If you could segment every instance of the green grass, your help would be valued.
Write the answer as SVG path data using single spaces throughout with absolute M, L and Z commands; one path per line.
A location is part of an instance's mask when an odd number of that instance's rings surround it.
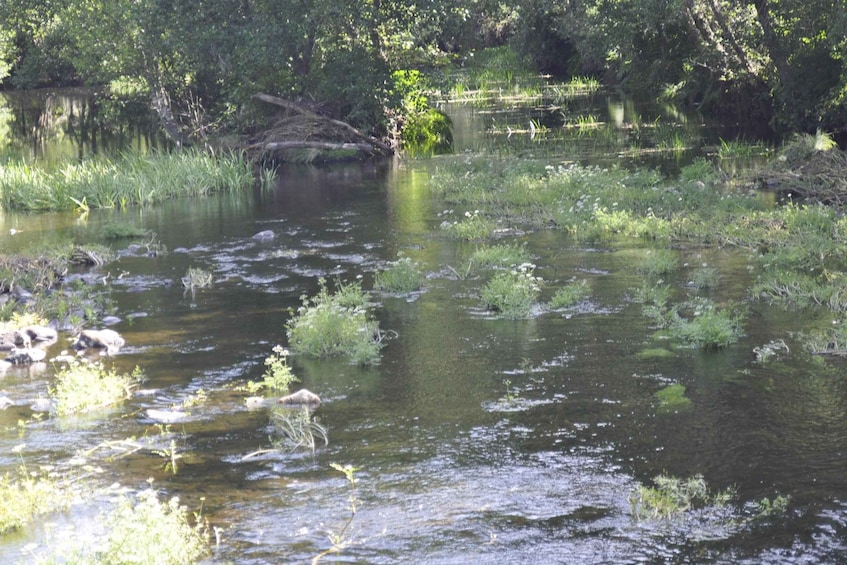
M 540 292 L 541 279 L 534 274 L 535 265 L 524 263 L 509 270 L 495 274 L 492 278 L 483 288 L 481 292 L 481 299 L 487 308 L 495 312 L 503 318 L 512 319 L 526 318 L 531 315 L 533 306 Z
M 374 279 L 374 289 L 396 293 L 408 293 L 419 290 L 423 287 L 426 277 L 421 269 L 419 264 L 408 257 L 399 256 L 398 260 L 393 262 L 385 269 L 375 274 Z
M 143 372 L 138 367 L 130 374 L 123 374 L 105 368 L 102 363 L 75 362 L 59 370 L 55 376 L 55 383 L 50 390 L 50 396 L 55 401 L 57 414 L 61 416 L 88 412 L 117 404 L 128 398 L 133 390 L 144 378 Z
M 690 510 L 697 508 L 709 506 L 725 506 L 732 498 L 734 491 L 730 489 L 713 493 L 709 489 L 702 475 L 696 475 L 687 479 L 682 479 L 665 475 L 661 475 L 654 478 L 655 487 L 641 485 L 630 497 L 631 513 L 635 519 L 661 519 L 668 520 L 678 518 Z
M 525 245 L 515 244 L 498 244 L 494 245 L 483 245 L 477 248 L 473 253 L 470 260 L 473 264 L 483 268 L 505 268 L 512 265 L 525 263 L 531 261 L 531 256 Z
M 587 280 L 583 280 L 565 285 L 557 290 L 549 302 L 549 308 L 554 309 L 566 308 L 588 298 L 591 294 L 592 290 L 590 285 Z
M 302 305 L 287 323 L 286 328 L 290 349 L 295 353 L 315 357 L 345 356 L 353 362 L 359 364 L 374 364 L 379 362 L 383 336 L 377 321 L 372 318 L 367 308 L 367 294 L 363 291 L 359 282 L 342 283 L 338 282 L 334 293 L 329 290 L 324 279 L 319 279 L 320 289 L 314 297 L 301 296 Z
M 696 299 L 684 303 L 676 307 L 674 311 L 674 317 L 669 328 L 672 336 L 698 348 L 705 349 L 718 349 L 726 347 L 738 341 L 743 334 L 743 321 L 745 317 L 743 312 L 719 308 L 709 299 Z M 679 316 L 679 312 L 684 312 L 688 317 Z
M 248 163 L 235 154 L 213 157 L 199 151 L 187 150 L 173 153 L 126 154 L 114 160 L 98 157 L 79 162 L 69 162 L 54 169 L 46 169 L 23 162 L 9 163 L 0 169 L 0 205 L 3 209 L 40 211 L 76 209 L 83 212 L 91 208 L 124 208 L 131 205 L 149 205 L 156 202 L 183 196 L 200 196 L 224 190 L 242 190 L 253 185 L 252 171 Z
M 4 535 L 10 532 L 22 528 L 37 517 L 46 513 L 62 510 L 68 507 L 71 501 L 70 492 L 57 479 L 46 473 L 40 472 L 32 472 L 22 466 L 16 474 L 8 473 L 0 478 L 0 497 L 4 501 L 0 508 L 0 535 Z
M 442 222 L 440 227 L 454 239 L 469 241 L 479 241 L 489 238 L 496 227 L 495 223 L 478 210 L 471 212 L 466 212 L 462 219 L 450 221 L 446 220 Z

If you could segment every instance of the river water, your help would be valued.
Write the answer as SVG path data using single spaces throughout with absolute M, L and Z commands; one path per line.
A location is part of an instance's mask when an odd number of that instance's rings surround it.
M 121 322 L 113 326 L 128 343 L 111 361 L 123 371 L 140 365 L 149 377 L 141 393 L 120 408 L 88 418 L 34 418 L 29 404 L 47 393 L 51 371 L 9 371 L 0 384 L 15 404 L 0 413 L 0 467 L 50 464 L 93 483 L 141 490 L 148 483 L 204 514 L 221 536 L 209 563 L 302 563 L 332 546 L 327 535 L 341 532 L 351 514 L 349 482 L 331 464 L 355 466 L 357 510 L 345 534 L 345 547 L 322 560 L 364 563 L 835 563 L 847 561 L 847 382 L 839 362 L 816 362 L 798 351 L 790 333 L 830 323 L 824 314 L 788 312 L 746 299 L 750 258 L 734 250 L 680 249 L 682 263 L 717 267 L 723 278 L 712 299 L 750 302 L 743 340 L 722 351 L 683 350 L 670 358 L 645 358 L 638 353 L 654 344 L 653 331 L 631 294 L 643 282 L 635 267 L 646 251 L 631 245 L 586 247 L 555 231 L 518 232 L 502 241 L 526 244 L 547 286 L 541 299 L 575 276 L 591 281 L 592 297 L 573 308 L 515 321 L 493 319 L 481 309 L 478 294 L 485 281 L 479 277 L 457 278 L 452 269 L 466 262 L 475 245 L 449 239 L 438 228 L 444 206 L 429 193 L 428 181 L 439 159 L 282 168 L 275 188 L 171 202 L 144 209 L 92 211 L 85 220 L 69 214 L 0 215 L 0 247 L 10 251 L 41 240 L 102 241 L 103 225 L 117 220 L 154 231 L 170 252 L 153 257 L 126 254 L 100 270 Z M 314 414 L 328 430 L 329 444 L 316 449 L 249 456 L 272 445 L 271 408 L 249 408 L 238 386 L 260 378 L 273 345 L 286 343 L 284 326 L 303 294 L 314 294 L 320 277 L 352 280 L 361 275 L 364 289 L 399 251 L 419 262 L 428 274 L 425 290 L 410 297 L 372 294 L 381 328 L 392 331 L 378 366 L 363 368 L 338 360 L 290 359 L 301 384 L 324 399 Z M 635 520 L 628 500 L 636 488 L 663 473 L 683 478 L 702 473 L 711 490 L 737 489 L 729 507 L 694 510 L 675 520 Z M 30 562 L 54 540 L 95 536 L 93 523 L 110 498 L 102 494 L 0 541 L 0 562 Z M 202 390 L 207 398 L 187 409 L 188 416 L 164 430 L 150 414 L 195 399 Z M 186 294 L 179 280 L 190 266 L 213 272 L 214 286 Z M 776 339 L 784 339 L 792 352 L 766 364 L 756 362 L 753 349 Z M 124 457 L 95 447 L 132 438 L 148 438 L 147 447 Z M 666 408 L 655 394 L 672 383 L 682 385 L 690 402 Z M 780 495 L 791 497 L 786 511 L 759 517 L 755 504 Z M 175 474 L 158 453 L 173 440 L 181 456 Z M 274 230 L 275 239 L 258 243 L 251 236 L 262 230 Z M 64 335 L 50 355 L 68 346 Z M 683 288 L 688 269 L 673 282 Z

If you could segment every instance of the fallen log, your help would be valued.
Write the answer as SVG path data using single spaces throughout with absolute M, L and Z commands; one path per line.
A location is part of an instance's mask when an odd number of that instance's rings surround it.
M 254 94 L 254 98 L 263 102 L 278 106 L 285 109 L 308 117 L 317 120 L 328 122 L 342 129 L 353 137 L 366 143 L 379 151 L 387 155 L 393 155 L 394 151 L 390 146 L 376 139 L 361 132 L 349 124 L 343 121 L 327 118 L 305 109 L 294 103 L 278 97 L 262 93 Z

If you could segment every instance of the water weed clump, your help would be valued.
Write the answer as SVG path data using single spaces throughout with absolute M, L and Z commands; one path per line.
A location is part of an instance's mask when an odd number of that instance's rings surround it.
M 270 391 L 277 394 L 288 394 L 291 384 L 299 382 L 287 362 L 289 351 L 283 347 L 278 345 L 273 348 L 273 353 L 266 358 L 264 362 L 266 369 L 263 375 L 263 380 L 258 382 L 249 381 L 246 387 L 248 392 L 255 394 L 255 393 L 263 390 Z
M 531 257 L 525 245 L 515 244 L 480 245 L 473 253 L 470 260 L 474 264 L 484 268 L 506 268 L 512 265 L 526 263 L 530 261 Z
M 421 289 L 426 279 L 425 275 L 421 269 L 419 264 L 410 258 L 401 255 L 398 260 L 393 262 L 385 269 L 375 274 L 374 279 L 374 288 L 382 291 L 398 293 L 410 293 Z
M 677 271 L 680 266 L 678 254 L 670 250 L 660 249 L 649 250 L 642 261 L 637 268 L 638 273 L 650 278 L 654 279 L 666 276 Z
M 660 519 L 669 520 L 680 516 L 692 509 L 709 506 L 723 507 L 727 505 L 734 495 L 734 491 L 730 489 L 713 493 L 709 489 L 703 476 L 699 474 L 687 479 L 678 478 L 665 475 L 661 475 L 654 478 L 655 487 L 640 485 L 636 491 L 632 493 L 629 499 L 631 514 L 636 520 L 651 519 Z
M 671 334 L 676 338 L 681 339 L 692 346 L 704 349 L 718 349 L 726 347 L 738 341 L 744 334 L 743 330 L 744 312 L 718 308 L 712 300 L 700 298 L 685 302 L 675 307 L 673 319 L 670 325 Z M 690 317 L 679 316 L 680 312 L 688 313 Z
M 64 487 L 60 481 L 46 472 L 31 472 L 25 466 L 21 466 L 16 473 L 7 473 L 0 478 L 0 496 L 4 503 L 0 507 L 0 535 L 4 535 L 10 532 L 21 528 L 32 521 L 38 516 L 47 513 L 62 510 L 68 507 L 72 498 L 68 489 Z
M 530 263 L 523 263 L 505 272 L 497 273 L 484 287 L 481 292 L 481 298 L 487 308 L 498 313 L 502 318 L 513 319 L 526 318 L 531 315 L 533 306 L 540 292 L 541 278 L 534 275 L 535 265 Z
M 160 201 L 183 196 L 200 196 L 223 190 L 241 190 L 253 185 L 251 166 L 236 154 L 213 156 L 194 149 L 176 152 L 128 153 L 114 160 L 97 157 L 78 162 L 71 162 L 50 170 L 22 162 L 6 164 L 0 171 L 0 204 L 4 209 L 31 210 L 39 211 L 126 207 L 130 205 L 147 205 Z
M 211 286 L 213 282 L 213 278 L 212 273 L 196 267 L 190 267 L 181 279 L 182 284 L 185 289 L 193 295 L 197 289 L 206 288 Z
M 288 450 L 292 451 L 302 448 L 307 448 L 314 454 L 319 440 L 328 445 L 328 430 L 316 420 L 307 406 L 303 406 L 298 411 L 287 408 L 276 409 L 271 412 L 271 423 L 274 435 L 273 444 L 274 450 L 284 451 Z
M 583 300 L 587 299 L 591 294 L 592 290 L 590 285 L 586 279 L 568 284 L 558 289 L 548 303 L 548 307 L 555 310 L 572 306 Z
M 691 401 L 685 394 L 687 388 L 683 385 L 677 383 L 666 387 L 656 392 L 655 396 L 659 402 L 659 412 L 674 412 L 687 409 L 691 406 Z
M 292 352 L 315 357 L 345 356 L 356 364 L 374 364 L 379 362 L 384 334 L 380 331 L 378 322 L 371 317 L 367 307 L 367 294 L 362 290 L 360 281 L 347 283 L 337 282 L 335 293 L 329 291 L 325 279 L 321 278 L 319 282 L 319 292 L 313 297 L 301 296 L 302 304 L 286 325 L 289 346 Z
M 696 291 L 712 290 L 718 287 L 721 276 L 718 270 L 704 265 L 704 266 L 693 271 L 691 278 L 690 284 Z
M 119 500 L 117 509 L 103 519 L 106 530 L 103 549 L 97 551 L 92 555 L 82 555 L 83 560 L 91 559 L 96 563 L 144 563 L 193 564 L 210 552 L 208 526 L 199 514 L 192 514 L 175 496 L 166 502 L 160 501 L 154 489 L 146 489 L 134 497 L 124 496 Z
M 490 237 L 497 225 L 479 212 L 479 209 L 472 212 L 466 212 L 463 219 L 455 221 L 446 220 L 441 223 L 440 227 L 453 238 L 466 241 L 478 241 L 486 239 Z
M 76 361 L 56 372 L 55 383 L 50 390 L 50 395 L 55 403 L 56 413 L 61 416 L 88 412 L 117 404 L 131 396 L 133 389 L 146 378 L 142 370 L 138 367 L 130 374 L 123 374 L 105 368 L 101 362 L 90 363 Z

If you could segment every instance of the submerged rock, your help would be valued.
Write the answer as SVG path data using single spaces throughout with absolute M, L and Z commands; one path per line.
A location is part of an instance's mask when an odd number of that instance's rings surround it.
M 28 347 L 26 348 L 16 348 L 10 351 L 10 355 L 6 357 L 6 361 L 14 365 L 26 365 L 39 362 L 45 359 L 46 355 L 46 351 L 36 348 Z
M 260 241 L 267 241 L 271 240 L 275 238 L 275 233 L 271 230 L 266 230 L 259 232 L 252 237 L 253 240 Z
M 29 337 L 32 341 L 41 342 L 53 342 L 57 340 L 58 336 L 56 329 L 48 326 L 32 325 L 23 328 L 21 332 Z
M 278 403 L 289 405 L 317 405 L 321 403 L 321 400 L 319 396 L 305 389 L 301 389 L 295 393 L 283 397 L 278 400 Z
M 106 349 L 108 353 L 116 353 L 126 342 L 116 331 L 107 329 L 101 330 L 83 330 L 74 343 L 72 347 L 77 350 L 93 348 L 98 349 Z

